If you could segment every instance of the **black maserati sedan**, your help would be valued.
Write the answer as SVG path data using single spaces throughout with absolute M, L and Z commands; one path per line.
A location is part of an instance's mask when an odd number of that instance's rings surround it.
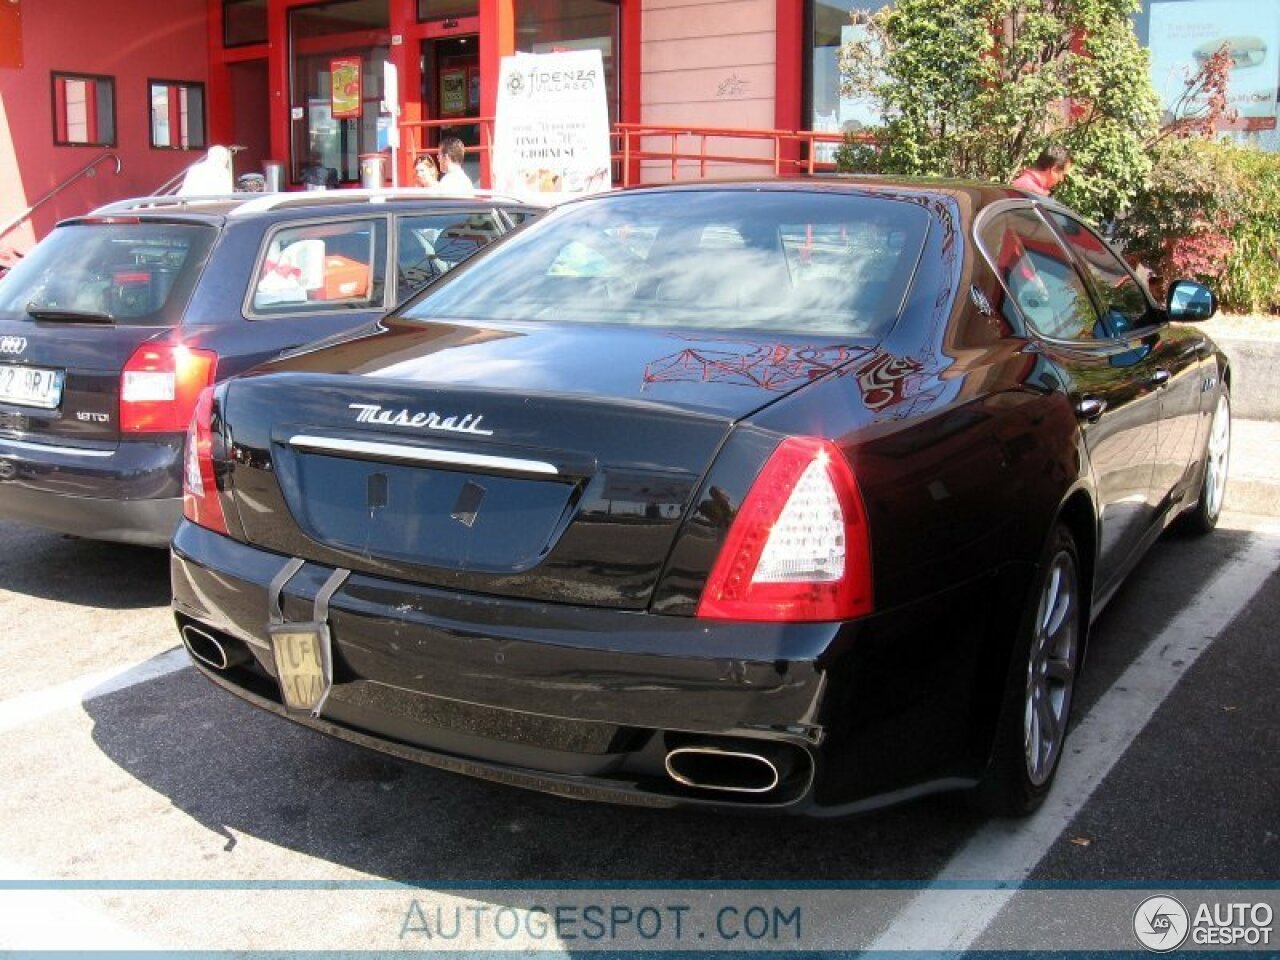
M 937 791 L 963 791 L 994 814 L 1026 814 L 1042 800 L 1058 768 L 1090 626 L 1136 562 L 1172 523 L 1206 533 L 1222 510 L 1230 436 L 1230 365 L 1195 324 L 1216 309 L 1209 289 L 1179 280 L 1161 305 L 1094 230 L 1066 208 L 1001 187 L 940 181 L 798 180 L 642 188 L 571 202 L 448 274 L 368 335 L 275 362 L 200 395 L 187 444 L 185 517 L 171 547 L 176 625 L 197 666 L 210 680 L 258 706 L 334 736 L 437 767 L 574 797 L 621 802 L 833 814 L 855 812 Z

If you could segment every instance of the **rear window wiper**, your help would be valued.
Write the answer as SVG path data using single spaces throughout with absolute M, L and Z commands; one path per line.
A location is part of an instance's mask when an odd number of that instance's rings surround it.
M 26 310 L 27 314 L 37 321 L 65 321 L 69 322 L 114 323 L 115 319 L 109 314 L 100 312 L 65 308 L 42 306 L 35 304 L 28 304 Z

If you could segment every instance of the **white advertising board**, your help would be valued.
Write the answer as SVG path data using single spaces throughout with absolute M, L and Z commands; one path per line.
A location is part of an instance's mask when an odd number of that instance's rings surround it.
M 1150 9 L 1149 45 L 1151 57 L 1152 80 L 1167 112 L 1182 96 L 1188 80 L 1208 57 L 1225 45 L 1234 60 L 1229 76 L 1228 97 L 1239 118 L 1222 128 L 1235 138 L 1274 150 L 1280 143 L 1280 135 L 1277 131 L 1277 88 L 1280 84 L 1280 3 L 1260 3 L 1256 0 L 1193 0 L 1189 2 L 1154 2 Z
M 520 196 L 536 195 L 546 200 L 607 190 L 611 187 L 610 137 L 605 76 L 600 50 L 592 49 L 518 55 L 503 58 L 497 102 L 491 171 L 495 191 Z

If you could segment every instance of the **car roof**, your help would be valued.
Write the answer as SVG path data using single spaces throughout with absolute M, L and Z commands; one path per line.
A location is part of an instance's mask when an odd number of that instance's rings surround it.
M 168 195 L 131 198 L 104 205 L 82 216 L 64 221 L 70 223 L 121 217 L 163 218 L 220 223 L 225 221 L 267 218 L 272 220 L 313 217 L 318 214 L 380 212 L 404 207 L 421 208 L 446 207 L 450 209 L 490 209 L 494 206 L 536 208 L 541 204 L 485 191 L 478 191 L 473 195 L 451 195 L 421 188 L 372 190 L 348 189 L 270 193 L 244 193 L 197 197 Z
M 816 192 L 860 195 L 875 194 L 905 199 L 924 195 L 961 201 L 963 205 L 975 210 L 1000 200 L 1011 199 L 1030 199 L 1059 206 L 1055 201 L 1006 185 L 992 182 L 949 178 L 886 176 L 862 174 L 816 174 L 808 176 L 750 179 L 703 180 L 674 183 L 638 185 L 617 192 L 676 193 L 719 191 L 757 192 Z M 573 203 L 588 199 L 584 197 L 568 201 Z

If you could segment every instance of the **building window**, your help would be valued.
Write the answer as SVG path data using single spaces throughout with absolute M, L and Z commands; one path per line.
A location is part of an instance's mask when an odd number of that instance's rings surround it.
M 832 132 L 851 132 L 879 125 L 880 119 L 874 107 L 862 100 L 840 96 L 840 52 L 844 44 L 859 37 L 865 28 L 853 21 L 853 11 L 874 11 L 890 4 L 887 0 L 809 0 L 806 4 L 806 121 L 810 130 Z
M 116 142 L 114 107 L 114 81 L 112 77 L 54 72 L 52 76 L 54 117 L 54 145 L 114 146 Z
M 203 84 L 179 81 L 149 80 L 150 126 L 150 146 L 160 149 L 202 149 L 206 146 L 205 125 L 205 92 Z
M 343 0 L 295 8 L 288 13 L 292 72 L 291 97 L 292 181 L 324 184 L 358 181 L 360 154 L 378 152 L 386 146 L 391 117 L 381 112 L 384 65 L 390 56 L 389 0 Z
M 616 0 L 515 0 L 516 51 L 528 53 L 542 53 L 566 50 L 582 50 L 599 49 L 602 55 L 606 81 L 610 123 L 620 120 L 620 3 Z
M 1226 44 L 1233 60 L 1227 96 L 1238 115 L 1234 121 L 1221 123 L 1220 132 L 1238 142 L 1273 151 L 1280 150 L 1280 104 L 1276 95 L 1280 86 L 1280 7 L 1273 4 L 1260 5 L 1236 0 L 1144 0 L 1133 20 L 1139 41 L 1150 50 L 1151 78 L 1167 116 L 1186 88 L 1186 79 L 1211 55 Z
M 417 0 L 417 20 L 422 21 L 428 21 L 474 17 L 479 15 L 479 0 Z
M 224 46 L 231 47 L 268 43 L 268 0 L 222 0 Z

